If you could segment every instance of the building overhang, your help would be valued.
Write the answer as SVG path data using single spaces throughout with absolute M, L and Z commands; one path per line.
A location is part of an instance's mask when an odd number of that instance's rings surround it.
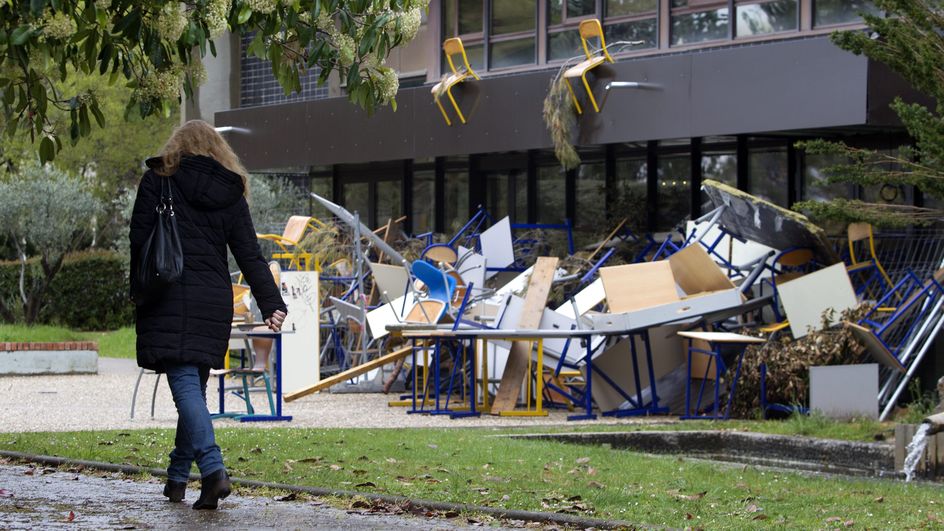
M 660 55 L 623 61 L 599 67 L 591 85 L 600 101 L 608 81 L 641 82 L 655 87 L 610 91 L 601 112 L 586 111 L 578 120 L 578 146 L 679 138 L 870 126 L 897 128 L 899 123 L 887 106 L 896 95 L 916 97 L 908 84 L 884 66 L 836 48 L 826 36 Z M 543 103 L 554 70 L 485 78 L 458 85 L 453 91 L 469 123 L 447 126 L 432 99 L 429 86 L 401 90 L 397 97 L 398 111 L 385 107 L 370 115 L 343 97 L 217 112 L 215 125 L 244 129 L 226 136 L 247 167 L 253 170 L 540 149 L 553 147 L 542 118 Z M 579 79 L 574 88 L 580 93 Z

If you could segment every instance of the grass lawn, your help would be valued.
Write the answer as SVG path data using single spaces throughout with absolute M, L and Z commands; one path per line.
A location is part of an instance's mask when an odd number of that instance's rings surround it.
M 741 466 L 723 465 L 675 457 L 651 456 L 603 447 L 589 447 L 542 441 L 518 441 L 493 437 L 499 430 L 475 429 L 354 429 L 218 428 L 216 437 L 233 476 L 267 481 L 404 495 L 413 497 L 520 509 L 570 512 L 653 525 L 739 529 L 749 527 L 834 528 L 849 526 L 885 529 L 944 526 L 944 506 L 938 485 L 907 484 L 896 481 L 813 477 Z M 171 430 L 138 430 L 60 433 L 0 434 L 0 448 L 36 453 L 155 467 L 164 467 L 172 442 Z
M 28 326 L 20 325 L 0 324 L 0 342 L 32 341 L 36 342 L 75 341 L 97 341 L 99 346 L 99 355 L 103 357 L 122 358 L 135 358 L 135 332 L 133 327 L 125 327 L 114 331 L 98 332 L 91 332 L 77 331 L 62 327 L 45 325 Z

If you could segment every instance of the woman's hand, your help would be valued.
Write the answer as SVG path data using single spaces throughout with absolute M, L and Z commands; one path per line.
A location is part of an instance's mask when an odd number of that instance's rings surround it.
M 271 330 L 275 332 L 279 332 L 286 317 L 286 313 L 280 310 L 276 310 L 271 317 L 267 318 L 264 322 Z

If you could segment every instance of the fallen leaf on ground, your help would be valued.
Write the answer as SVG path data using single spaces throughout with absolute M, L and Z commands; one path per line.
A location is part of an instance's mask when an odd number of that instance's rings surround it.
M 588 457 L 583 457 L 576 459 L 576 463 L 579 464 L 586 464 L 590 462 L 590 458 Z
M 283 496 L 278 496 L 273 499 L 276 501 L 282 502 L 289 501 L 295 501 L 297 498 L 297 494 L 296 492 L 292 492 L 288 494 Z
M 394 458 L 388 458 L 384 460 L 386 461 L 386 462 L 391 464 L 395 464 L 399 462 Z
M 75 514 L 71 509 L 66 519 L 66 521 L 71 522 L 75 520 Z
M 14 495 L 9 491 L 5 489 L 0 489 L 0 497 L 6 498 L 10 498 Z
M 262 448 L 257 446 L 250 450 L 251 453 L 262 453 Z
M 363 500 L 355 500 L 351 503 L 350 507 L 354 509 L 363 509 L 370 508 L 371 506 L 367 501 Z
M 883 503 L 884 499 L 883 495 L 874 499 L 873 500 L 874 503 Z
M 427 446 L 431 449 L 438 449 L 438 445 L 434 444 L 428 444 Z
M 339 471 L 343 469 L 343 467 L 339 465 L 335 464 L 331 464 L 329 467 L 331 470 L 335 471 Z
M 763 510 L 763 509 L 755 504 L 751 503 L 745 510 L 749 513 L 755 513 Z
M 707 493 L 707 491 L 691 494 L 682 494 L 679 489 L 672 489 L 665 492 L 677 499 L 693 501 L 702 499 Z
M 371 487 L 376 487 L 376 484 L 372 483 L 374 482 L 366 482 L 360 483 L 355 485 L 355 487 L 360 487 L 364 488 Z
M 587 485 L 588 487 L 598 489 L 604 489 L 605 485 L 599 482 L 595 481 L 589 481 Z
M 757 514 L 751 519 L 754 520 L 765 520 L 769 518 L 770 517 L 764 514 Z
M 690 513 L 686 513 L 685 518 L 687 519 L 685 520 L 690 520 L 694 519 L 694 515 Z

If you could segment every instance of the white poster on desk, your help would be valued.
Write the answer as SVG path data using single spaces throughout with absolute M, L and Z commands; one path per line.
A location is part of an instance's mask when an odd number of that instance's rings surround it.
M 280 285 L 282 297 L 289 309 L 282 331 L 292 332 L 282 335 L 282 376 L 281 389 L 284 394 L 314 385 L 320 380 L 320 324 L 319 320 L 320 300 L 318 277 L 318 272 L 296 271 L 282 271 Z

